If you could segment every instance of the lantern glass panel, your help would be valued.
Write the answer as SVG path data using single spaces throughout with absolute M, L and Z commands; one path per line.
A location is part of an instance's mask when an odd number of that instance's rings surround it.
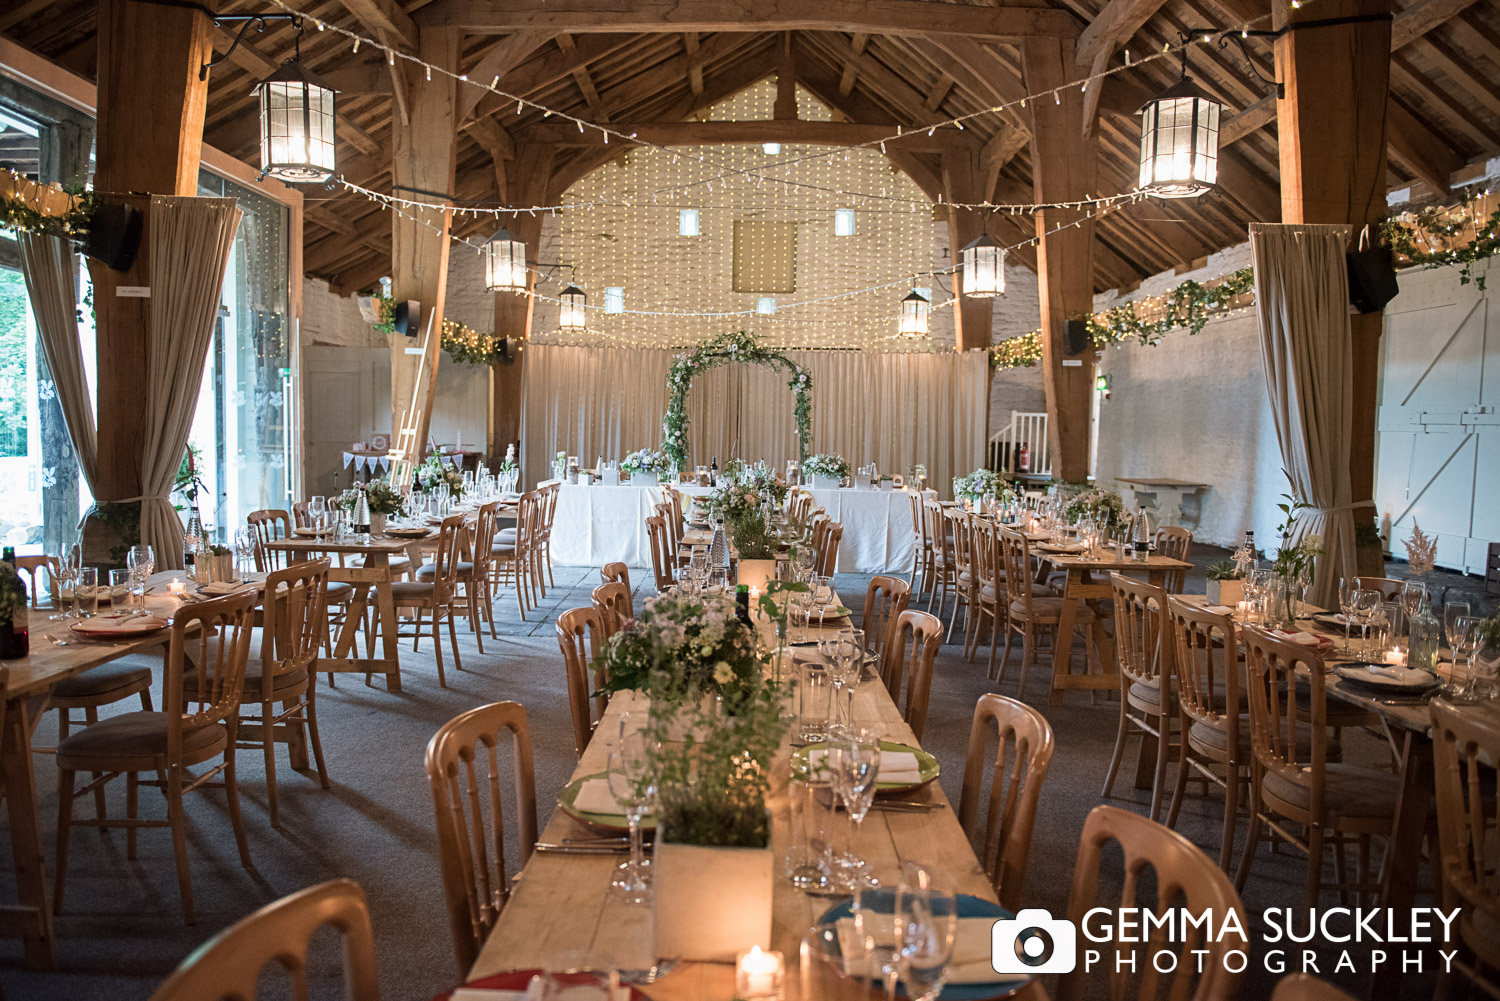
M 1216 184 L 1220 104 L 1206 98 L 1189 96 L 1152 101 L 1143 111 L 1139 182 L 1141 188 L 1161 197 L 1196 197 Z
M 1004 250 L 996 245 L 982 245 L 965 247 L 963 254 L 962 290 L 965 295 L 976 297 L 993 297 L 1004 294 L 1005 288 L 1004 265 Z
M 915 290 L 902 301 L 898 330 L 900 334 L 910 336 L 926 335 L 929 331 L 929 317 L 930 305 L 927 299 Z
M 525 246 L 524 242 L 504 238 L 500 233 L 486 244 L 486 288 L 490 291 L 522 291 L 528 284 L 525 260 Z
M 260 84 L 261 136 L 261 152 L 263 171 L 268 175 L 295 182 L 320 182 L 326 180 L 335 170 L 334 94 L 331 90 L 300 80 L 269 80 Z
M 563 329 L 580 330 L 585 329 L 587 325 L 586 310 L 586 294 L 575 287 L 571 286 L 559 296 L 561 304 L 559 324 Z

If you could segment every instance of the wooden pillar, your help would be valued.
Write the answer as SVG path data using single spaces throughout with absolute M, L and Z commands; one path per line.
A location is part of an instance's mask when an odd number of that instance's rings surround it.
M 212 23 L 202 10 L 141 4 L 125 0 L 101 0 L 98 6 L 98 105 L 96 186 L 100 191 L 192 196 L 197 190 L 207 88 L 199 68 L 212 57 Z M 152 299 L 117 296 L 119 286 L 151 286 L 149 198 L 129 199 L 146 214 L 142 240 L 134 266 L 122 274 L 91 261 L 97 334 L 98 501 L 105 502 L 141 495 L 140 471 L 144 444 L 144 414 L 140 395 L 146 379 Z
M 492 426 L 490 447 L 493 454 L 503 457 L 507 444 L 516 444 L 524 482 L 534 482 L 545 467 L 547 457 L 526 455 L 521 437 L 524 371 L 527 361 L 525 348 L 531 330 L 535 302 L 531 295 L 512 293 L 496 293 L 493 336 L 511 339 L 514 359 L 510 364 L 495 363 L 492 367 Z M 539 145 L 523 145 L 518 148 L 510 181 L 516 204 L 542 204 L 556 201 L 561 192 L 551 191 L 555 158 L 555 148 Z M 505 223 L 512 235 L 526 244 L 528 263 L 535 264 L 539 254 L 542 217 L 522 214 Z M 528 292 L 534 289 L 535 271 L 528 271 Z M 596 296 L 603 293 L 598 289 L 590 289 Z
M 1037 212 L 1035 222 L 1039 243 L 1037 256 L 1045 390 L 1052 471 L 1054 479 L 1078 482 L 1089 475 L 1091 348 L 1070 355 L 1065 344 L 1066 322 L 1089 314 L 1093 307 L 1093 224 L 1086 211 L 1051 209 Z M 1060 92 L 1060 102 L 1047 97 L 1031 101 L 1034 196 L 1037 202 L 1071 201 L 1096 194 L 1097 138 L 1084 138 L 1084 97 L 1076 87 Z M 1029 93 L 1043 92 L 1068 82 L 1076 70 L 1073 40 L 1027 37 L 1021 45 L 1024 85 Z
M 1276 103 L 1283 219 L 1287 223 L 1350 223 L 1357 241 L 1362 227 L 1386 215 L 1386 118 L 1388 103 L 1391 23 L 1387 18 L 1286 32 L 1275 42 L 1276 77 L 1284 83 L 1284 96 Z M 1350 457 L 1351 497 L 1356 502 L 1373 498 L 1379 355 L 1384 312 L 1351 315 L 1353 370 L 1353 425 Z M 1276 28 L 1301 20 L 1390 15 L 1390 0 L 1323 0 L 1305 10 L 1276 5 Z M 1381 577 L 1385 569 L 1378 544 L 1359 547 L 1359 573 Z M 1354 509 L 1356 526 L 1374 525 L 1374 504 Z
M 450 244 L 451 212 L 409 207 L 393 215 L 392 292 L 397 301 L 414 300 L 420 303 L 420 323 L 415 337 L 394 333 L 390 335 L 392 429 L 396 435 L 405 425 L 416 429 L 414 461 L 419 461 L 427 446 L 441 347 L 441 324 L 444 315 Z M 423 73 L 406 66 L 393 84 L 406 89 L 407 116 L 393 115 L 394 150 L 393 165 L 394 195 L 433 202 L 451 202 L 454 182 L 456 138 L 455 118 L 456 80 L 443 73 L 428 79 Z M 425 61 L 457 72 L 461 34 L 456 28 L 420 28 L 418 54 Z
M 954 293 L 957 298 L 954 316 L 956 350 L 988 349 L 991 344 L 994 299 L 963 295 L 961 269 L 963 248 L 985 232 L 986 215 L 973 210 L 955 209 L 950 204 L 945 206 L 952 264 L 961 270 L 955 272 L 953 280 Z M 977 151 L 957 150 L 942 154 L 942 179 L 945 201 L 972 204 L 985 201 L 984 180 L 986 175 L 979 165 Z

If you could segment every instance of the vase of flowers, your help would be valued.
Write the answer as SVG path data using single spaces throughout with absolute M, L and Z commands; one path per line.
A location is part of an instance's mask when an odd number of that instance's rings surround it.
M 416 475 L 417 482 L 426 490 L 431 491 L 447 489 L 452 499 L 456 501 L 462 498 L 464 491 L 464 483 L 463 476 L 459 469 L 451 465 L 439 454 L 433 453 L 417 468 Z
M 833 489 L 841 486 L 843 479 L 849 475 L 850 467 L 847 461 L 839 454 L 821 453 L 808 457 L 802 464 L 803 475 L 809 478 L 812 489 Z
M 1300 610 L 1302 593 L 1313 580 L 1314 560 L 1321 552 L 1321 536 L 1309 534 L 1294 542 L 1292 536 L 1298 512 L 1311 506 L 1287 493 L 1278 508 L 1283 514 L 1283 521 L 1276 530 L 1281 543 L 1271 568 L 1270 600 L 1267 614 L 1272 627 L 1285 630 L 1293 629 Z
M 364 489 L 370 514 L 370 530 L 373 535 L 384 534 L 388 517 L 401 511 L 403 500 L 401 494 L 384 477 L 370 481 Z
M 985 468 L 979 468 L 964 477 L 957 478 L 954 482 L 955 495 L 957 499 L 966 500 L 977 505 L 988 499 L 1003 505 L 1014 500 L 1015 494 L 1006 480 L 995 472 Z
M 1063 507 L 1062 515 L 1070 523 L 1087 518 L 1097 522 L 1102 521 L 1111 532 L 1118 530 L 1124 523 L 1125 509 L 1122 497 L 1115 491 L 1096 487 L 1082 490 L 1072 496 Z
M 659 448 L 645 448 L 628 454 L 622 462 L 620 468 L 629 474 L 632 486 L 652 486 L 657 484 L 661 473 L 665 472 L 670 467 L 670 460 L 666 452 Z

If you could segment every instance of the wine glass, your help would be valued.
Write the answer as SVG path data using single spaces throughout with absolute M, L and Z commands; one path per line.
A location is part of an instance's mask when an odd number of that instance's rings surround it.
M 150 545 L 134 545 L 127 551 L 126 564 L 135 583 L 143 585 L 154 571 L 154 551 Z
M 833 577 L 824 575 L 812 577 L 812 603 L 818 609 L 820 628 L 824 623 L 826 614 L 833 597 Z
M 650 903 L 651 897 L 650 861 L 643 857 L 640 825 L 643 817 L 656 807 L 657 786 L 654 771 L 650 765 L 646 739 L 638 729 L 630 729 L 629 713 L 622 716 L 620 737 L 615 749 L 608 754 L 607 779 L 610 791 L 625 813 L 629 827 L 630 859 L 619 866 L 611 885 L 611 894 L 627 903 L 636 904 Z
M 1340 652 L 1342 656 L 1352 656 L 1352 647 L 1350 637 L 1350 628 L 1352 624 L 1355 610 L 1355 596 L 1359 589 L 1359 577 L 1340 577 L 1338 596 L 1340 611 L 1345 627 L 1345 637 L 1343 646 Z
M 233 541 L 236 556 L 241 576 L 253 569 L 254 547 L 254 536 L 248 528 L 240 528 L 235 531 Z
M 804 579 L 809 576 L 816 562 L 817 554 L 811 545 L 804 545 L 797 549 L 795 562 Z
M 1363 654 L 1368 660 L 1370 656 L 1369 643 L 1369 630 L 1382 599 L 1382 594 L 1379 590 L 1371 589 L 1358 589 L 1355 594 L 1355 614 L 1362 627 L 1362 645 L 1365 649 Z
M 842 728 L 835 731 L 828 752 L 828 765 L 834 790 L 843 804 L 849 821 L 847 851 L 833 861 L 850 885 L 863 885 L 869 865 L 854 850 L 861 824 L 873 804 L 879 770 L 881 750 L 878 734 L 864 729 Z
M 327 516 L 329 510 L 326 497 L 322 495 L 315 495 L 309 499 L 307 512 L 308 512 L 309 527 L 319 531 L 323 530 L 326 524 Z
M 1471 704 L 1476 701 L 1472 694 L 1474 681 L 1473 662 L 1473 646 L 1479 631 L 1480 617 L 1462 615 L 1456 617 L 1450 634 L 1453 662 L 1448 681 L 1442 688 L 1443 698 L 1455 704 Z M 1460 664 L 1462 658 L 1466 663 L 1461 671 Z
M 1450 600 L 1445 602 L 1443 612 L 1444 635 L 1448 640 L 1450 647 L 1455 646 L 1454 638 L 1458 617 L 1470 615 L 1471 607 L 1468 602 Z
M 895 918 L 896 962 L 900 978 L 911 1001 L 933 1001 L 941 992 L 947 980 L 957 930 L 958 900 L 934 871 L 914 863 L 908 862 L 896 894 Z
M 1426 593 L 1426 585 L 1419 581 L 1407 581 L 1402 586 L 1399 598 L 1401 606 L 1405 613 L 1405 622 L 1410 623 L 1415 616 Z
M 55 612 L 49 616 L 49 620 L 60 620 L 72 618 L 78 572 L 80 565 L 78 549 L 70 548 L 59 555 L 56 574 L 52 578 L 50 584 Z

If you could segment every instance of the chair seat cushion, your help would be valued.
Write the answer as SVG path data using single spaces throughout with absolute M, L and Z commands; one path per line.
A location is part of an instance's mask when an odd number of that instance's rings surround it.
M 263 661 L 258 658 L 248 658 L 242 689 L 242 701 L 252 703 L 258 701 L 262 692 L 264 666 Z M 305 668 L 277 675 L 273 679 L 273 692 L 281 692 L 298 688 L 308 680 L 308 674 Z M 197 673 L 184 673 L 183 690 L 185 695 L 190 697 L 198 691 Z
M 327 595 L 329 603 L 343 604 L 352 601 L 355 596 L 355 590 L 352 584 L 345 582 L 336 582 L 330 581 L 327 586 Z
M 1033 615 L 1039 620 L 1053 622 L 1059 621 L 1063 605 L 1063 599 L 1059 597 L 1033 597 L 1031 603 Z M 1088 624 L 1093 622 L 1095 617 L 1093 610 L 1085 604 L 1079 604 L 1075 610 L 1074 624 Z M 1014 599 L 1009 606 L 1013 616 L 1024 617 L 1026 613 L 1026 607 L 1023 599 Z
M 1162 690 L 1159 684 L 1155 684 L 1142 681 L 1136 681 L 1131 684 L 1128 690 L 1128 699 L 1132 705 L 1144 711 L 1156 713 L 1160 711 Z M 1169 693 L 1170 709 L 1174 712 L 1176 707 L 1175 686 L 1169 686 Z
M 513 545 L 494 544 L 491 549 L 491 555 L 495 557 L 510 558 L 514 556 L 517 548 Z
M 435 586 L 433 582 L 411 581 L 398 581 L 391 584 L 393 596 L 398 605 L 402 599 L 422 600 L 429 599 L 434 595 Z
M 1201 753 L 1207 753 L 1219 760 L 1224 760 L 1227 755 L 1228 743 L 1227 727 L 1217 726 L 1202 720 L 1193 723 L 1189 730 L 1189 745 Z M 1251 725 L 1249 715 L 1241 713 L 1238 722 L 1237 741 L 1240 747 L 1235 759 L 1241 763 L 1248 763 L 1252 752 L 1250 743 Z M 1311 738 L 1311 728 L 1300 724 L 1297 729 L 1297 756 L 1305 758 L 1310 754 Z M 1330 737 L 1325 742 L 1326 761 L 1337 762 L 1342 760 L 1342 747 L 1339 741 Z
M 501 529 L 495 533 L 495 541 L 513 543 L 516 541 L 518 532 L 517 528 L 512 527 Z
M 167 752 L 169 716 L 163 712 L 138 711 L 110 717 L 72 734 L 57 746 L 58 767 L 70 770 L 112 770 L 108 768 L 90 768 L 101 761 L 110 763 L 111 768 L 135 766 L 135 770 L 152 767 L 165 759 Z M 219 725 L 208 725 L 185 731 L 183 735 L 184 759 L 191 761 L 201 760 L 227 743 L 227 731 Z
M 1030 582 L 1029 587 L 1034 598 L 1048 598 L 1057 597 L 1058 593 L 1048 585 L 1034 582 Z M 987 603 L 993 603 L 995 599 L 996 589 L 993 584 L 984 584 L 980 590 L 981 600 Z
M 1328 763 L 1325 769 L 1325 809 L 1329 815 L 1365 819 L 1394 818 L 1400 786 L 1399 777 L 1393 773 L 1366 766 L 1337 763 Z M 1266 794 L 1305 810 L 1310 802 L 1310 773 L 1301 773 L 1307 781 L 1298 781 L 1282 773 L 1267 771 L 1263 777 L 1263 788 Z
M 417 577 L 418 581 L 432 580 L 436 575 L 437 568 L 435 563 L 425 563 L 417 570 Z M 473 563 L 468 561 L 460 561 L 457 565 L 456 571 L 457 577 L 462 578 L 473 575 L 474 567 Z
M 149 687 L 152 681 L 152 668 L 139 662 L 145 658 L 126 658 L 102 665 L 61 681 L 52 687 L 52 697 L 55 703 L 61 700 L 86 699 L 102 704 L 134 694 L 143 687 Z

